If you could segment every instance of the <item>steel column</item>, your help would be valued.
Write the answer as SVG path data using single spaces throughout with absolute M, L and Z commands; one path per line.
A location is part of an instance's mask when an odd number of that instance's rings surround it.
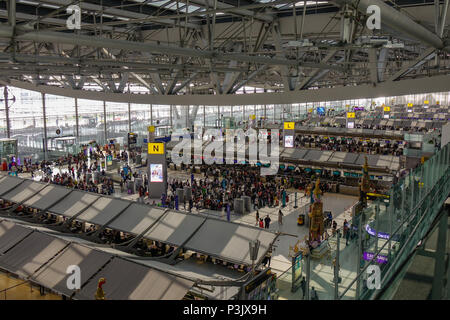
M 79 99 L 75 98 L 75 113 L 76 129 L 76 136 L 79 141 L 79 123 L 78 106 L 78 100 Z
M 7 130 L 7 138 L 10 138 L 10 124 L 9 113 L 8 96 L 8 90 L 7 86 L 4 87 L 4 91 L 5 109 L 6 122 Z
M 104 136 L 105 142 L 104 140 L 105 144 L 107 140 L 107 126 L 106 109 L 106 101 L 103 101 L 104 121 Z
M 47 133 L 46 114 L 46 110 L 45 97 L 45 93 L 43 93 L 41 94 L 42 98 L 43 117 L 43 123 L 44 137 L 43 146 L 44 156 L 44 160 L 47 160 L 48 156 L 48 152 L 47 137 Z

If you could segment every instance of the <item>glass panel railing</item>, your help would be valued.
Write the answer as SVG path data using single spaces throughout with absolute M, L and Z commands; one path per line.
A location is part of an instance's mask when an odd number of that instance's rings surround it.
M 416 168 L 403 178 L 391 189 L 389 203 L 385 203 L 377 200 L 362 212 L 362 219 L 368 218 L 368 222 L 365 227 L 367 233 L 361 244 L 363 249 L 362 267 L 354 281 L 363 284 L 359 292 L 359 299 L 368 299 L 376 297 L 379 291 L 367 287 L 367 270 L 370 265 L 375 265 L 380 269 L 381 288 L 392 278 L 426 233 L 437 215 L 443 203 L 447 199 L 450 189 L 450 172 L 449 161 L 450 145 L 447 145 L 436 155 L 421 166 Z M 353 287 L 347 286 L 339 297 L 344 300 Z M 369 254 L 370 261 L 366 261 Z
M 314 254 L 310 256 L 309 270 L 305 270 L 305 274 L 309 276 L 309 298 L 313 300 L 316 296 L 319 300 L 334 299 L 372 299 L 378 296 L 382 289 L 395 275 L 429 229 L 450 192 L 450 143 L 422 165 L 412 170 L 398 181 L 389 191 L 389 199 L 379 198 L 371 203 L 349 221 L 351 234 L 347 237 L 340 228 L 337 233 L 329 235 L 327 240 L 323 242 L 323 250 L 319 250 L 319 254 Z M 379 270 L 380 287 L 372 286 L 376 271 Z M 283 285 L 288 287 L 291 276 L 287 273 L 283 275 Z

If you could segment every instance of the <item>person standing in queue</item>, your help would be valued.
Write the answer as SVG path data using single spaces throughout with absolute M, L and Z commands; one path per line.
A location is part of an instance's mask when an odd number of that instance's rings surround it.
M 271 220 L 268 214 L 267 215 L 264 220 L 265 224 L 265 228 L 268 229 L 269 229 L 270 224 Z
M 260 211 L 256 210 L 256 225 L 258 225 L 260 218 L 259 212 Z
M 282 212 L 280 208 L 278 215 L 278 222 L 281 226 L 283 224 L 282 222 L 284 214 Z
M 264 228 L 264 223 L 262 218 L 260 218 L 259 221 L 259 226 L 260 228 Z

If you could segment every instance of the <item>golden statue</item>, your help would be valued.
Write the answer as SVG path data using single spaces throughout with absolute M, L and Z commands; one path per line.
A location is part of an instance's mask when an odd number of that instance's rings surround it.
M 103 284 L 106 282 L 105 278 L 100 278 L 98 284 L 97 290 L 95 295 L 95 299 L 98 300 L 106 300 L 105 294 L 102 288 Z
M 321 200 L 321 195 L 322 193 L 319 187 L 320 179 L 316 180 L 315 188 L 313 194 L 312 200 L 313 202 L 310 207 L 310 211 L 308 215 L 310 219 L 309 230 L 309 241 L 311 242 L 316 241 L 320 243 L 322 234 L 324 233 L 324 225 L 323 208 L 323 204 Z

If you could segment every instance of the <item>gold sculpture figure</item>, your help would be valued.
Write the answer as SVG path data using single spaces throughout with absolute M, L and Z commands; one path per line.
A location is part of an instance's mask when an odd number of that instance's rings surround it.
M 310 243 L 316 241 L 320 244 L 322 234 L 324 233 L 324 225 L 323 208 L 323 204 L 321 200 L 321 191 L 319 187 L 320 179 L 316 181 L 315 187 L 312 198 L 313 202 L 310 207 L 310 211 L 309 216 L 310 220 L 309 231 L 309 239 Z
M 98 283 L 97 290 L 95 295 L 95 299 L 98 300 L 106 300 L 105 294 L 102 287 L 105 282 L 106 282 L 105 278 L 100 278 Z

